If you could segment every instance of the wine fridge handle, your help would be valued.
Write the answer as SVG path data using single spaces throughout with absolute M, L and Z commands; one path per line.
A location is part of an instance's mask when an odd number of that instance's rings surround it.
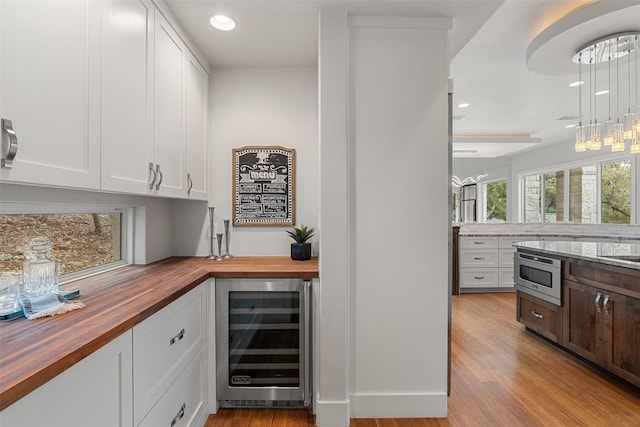
M 306 279 L 303 283 L 304 315 L 305 328 L 304 333 L 304 360 L 305 370 L 304 393 L 303 397 L 305 408 L 311 404 L 311 371 L 310 362 L 311 358 L 310 351 L 310 326 L 311 322 L 310 303 L 310 293 L 311 281 Z

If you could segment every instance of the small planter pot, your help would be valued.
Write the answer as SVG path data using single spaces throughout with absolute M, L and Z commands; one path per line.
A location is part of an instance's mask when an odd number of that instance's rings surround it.
M 311 243 L 291 243 L 291 260 L 309 260 L 311 257 Z

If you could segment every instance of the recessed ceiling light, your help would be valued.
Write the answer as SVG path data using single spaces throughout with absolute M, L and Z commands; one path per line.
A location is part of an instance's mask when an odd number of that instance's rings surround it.
M 470 106 L 470 104 L 468 103 L 462 103 L 457 105 L 459 106 L 457 107 L 462 108 L 466 108 Z
M 572 128 L 576 127 L 576 124 L 569 124 L 564 127 L 566 128 Z
M 601 95 L 608 94 L 609 92 L 609 90 L 601 90 L 596 92 L 595 91 L 595 95 Z
M 215 15 L 210 18 L 210 24 L 215 28 L 222 31 L 228 31 L 233 30 L 236 26 L 235 21 L 229 17 L 224 15 Z
M 584 84 L 584 81 L 577 81 L 570 83 L 569 86 L 572 87 L 576 87 L 581 85 Z

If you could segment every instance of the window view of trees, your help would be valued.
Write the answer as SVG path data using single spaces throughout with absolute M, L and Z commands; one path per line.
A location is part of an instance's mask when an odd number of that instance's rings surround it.
M 631 164 L 629 160 L 604 163 L 601 166 L 601 222 L 612 224 L 629 224 L 631 217 Z
M 507 199 L 507 187 L 506 179 L 502 181 L 498 181 L 487 183 L 485 185 L 485 220 L 491 222 L 502 222 L 506 221 Z
M 582 166 L 560 171 L 534 174 L 523 177 L 524 205 L 524 222 L 543 222 L 568 221 L 576 223 L 592 223 L 631 224 L 631 161 L 626 159 Z
M 22 271 L 22 265 L 25 260 L 25 250 L 30 240 L 36 237 L 47 237 L 52 245 L 51 257 L 57 260 L 60 275 L 76 272 L 121 260 L 121 213 L 85 213 L 81 214 L 0 214 L 0 272 Z

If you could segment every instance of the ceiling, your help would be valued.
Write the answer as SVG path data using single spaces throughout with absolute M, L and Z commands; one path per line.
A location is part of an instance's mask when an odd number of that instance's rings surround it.
M 612 0 L 593 1 L 587 0 L 350 0 L 164 0 L 170 9 L 213 68 L 225 67 L 316 66 L 317 60 L 318 12 L 324 9 L 341 8 L 355 15 L 449 17 L 454 21 L 450 36 L 452 62 L 451 73 L 454 83 L 454 157 L 495 157 L 508 156 L 547 144 L 572 143 L 574 130 L 565 128 L 566 124 L 575 123 L 577 114 L 577 91 L 567 85 L 577 79 L 577 68 L 572 67 L 571 56 L 581 45 L 605 35 L 624 30 L 640 30 L 640 1 Z M 210 26 L 207 19 L 214 14 L 227 14 L 237 21 L 237 29 L 221 33 Z M 457 107 L 462 101 L 471 104 L 466 108 Z

